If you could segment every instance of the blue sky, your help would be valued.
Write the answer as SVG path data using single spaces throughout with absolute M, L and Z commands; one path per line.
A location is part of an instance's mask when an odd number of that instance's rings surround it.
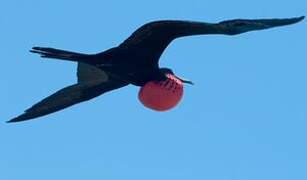
M 77 180 L 89 179 L 128 180 L 185 179 L 236 180 L 307 179 L 306 167 L 307 161 L 307 90 L 306 79 L 307 75 L 306 46 L 306 21 L 296 25 L 230 37 L 222 36 L 198 36 L 178 39 L 169 46 L 161 58 L 160 65 L 172 68 L 176 74 L 194 80 L 195 86 L 186 86 L 183 100 L 175 109 L 162 113 L 154 112 L 143 107 L 137 98 L 138 87 L 130 86 L 108 93 L 93 100 L 42 118 L 18 124 L 9 124 L 3 123 L 51 93 L 76 82 L 75 63 L 53 60 L 44 60 L 27 52 L 33 46 L 47 46 L 88 53 L 95 53 L 117 45 L 126 38 L 138 27 L 148 21 L 166 19 L 180 19 L 212 22 L 236 18 L 262 18 L 299 16 L 307 14 L 307 2 L 302 0 L 269 1 L 265 0 L 249 1 L 240 0 L 228 1 L 217 0 L 211 1 L 196 0 L 182 1 L 108 1 L 92 0 L 79 2 L 58 0 L 48 1 L 30 0 L 26 1 L 4 0 L 1 4 L 0 18 L 1 26 L 1 69 L 0 74 L 1 90 L 0 113 L 2 121 L 0 125 L 0 179 L 7 180 L 29 179 L 36 180 L 72 179 Z

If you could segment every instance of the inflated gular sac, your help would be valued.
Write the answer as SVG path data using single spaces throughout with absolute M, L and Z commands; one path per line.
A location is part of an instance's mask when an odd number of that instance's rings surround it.
M 139 92 L 138 97 L 140 101 L 144 106 L 157 111 L 166 111 L 174 107 L 178 104 L 182 97 L 183 93 L 183 83 L 177 78 L 173 75 L 171 74 L 167 74 L 167 79 L 164 81 L 151 81 L 147 83 L 143 86 L 141 87 Z

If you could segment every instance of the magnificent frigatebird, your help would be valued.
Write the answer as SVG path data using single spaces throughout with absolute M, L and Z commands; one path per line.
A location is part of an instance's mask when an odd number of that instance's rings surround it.
M 157 82 L 167 80 L 167 74 L 174 74 L 169 68 L 160 68 L 158 64 L 160 56 L 171 41 L 177 38 L 186 36 L 212 34 L 235 35 L 250 31 L 261 30 L 281 26 L 293 24 L 303 20 L 304 16 L 300 17 L 283 19 L 257 19 L 253 20 L 243 19 L 228 20 L 217 23 L 211 23 L 175 20 L 167 20 L 150 22 L 142 26 L 138 29 L 127 39 L 118 46 L 97 54 L 85 54 L 44 47 L 33 47 L 30 52 L 39 54 L 44 58 L 52 58 L 78 62 L 77 75 L 79 81 L 75 84 L 67 87 L 46 98 L 25 111 L 24 113 L 8 122 L 16 122 L 28 120 L 49 114 L 63 109 L 73 105 L 96 97 L 106 92 L 120 88 L 130 84 L 138 86 L 143 86 L 147 83 L 153 81 Z M 176 77 L 183 82 L 189 83 L 190 82 Z

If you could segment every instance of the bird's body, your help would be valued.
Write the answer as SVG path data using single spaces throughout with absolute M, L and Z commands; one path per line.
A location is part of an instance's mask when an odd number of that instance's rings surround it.
M 146 24 L 138 29 L 128 38 L 118 46 L 97 54 L 84 54 L 51 48 L 38 47 L 34 47 L 31 52 L 40 54 L 43 58 L 52 58 L 78 62 L 78 71 L 77 69 L 78 83 L 65 88 L 48 97 L 42 101 L 25 111 L 25 113 L 9 121 L 14 122 L 22 121 L 42 116 L 90 99 L 109 91 L 123 87 L 129 84 L 139 86 L 143 86 L 152 81 L 164 81 L 168 78 L 167 74 L 174 74 L 169 68 L 160 68 L 158 63 L 161 55 L 167 46 L 176 38 L 194 35 L 212 34 L 235 35 L 250 31 L 266 29 L 281 26 L 293 24 L 301 21 L 304 17 L 299 18 L 279 19 L 269 19 L 247 20 L 241 19 L 219 22 L 221 23 L 210 23 L 186 21 L 157 21 Z M 190 82 L 181 79 L 177 77 L 181 82 Z

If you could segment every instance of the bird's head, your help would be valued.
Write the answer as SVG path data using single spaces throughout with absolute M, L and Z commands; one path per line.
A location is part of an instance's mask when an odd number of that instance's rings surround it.
M 191 85 L 195 84 L 193 82 L 187 79 L 176 76 L 172 70 L 168 68 L 160 68 L 160 72 L 163 77 L 165 77 L 166 80 L 168 77 L 167 75 L 171 75 L 178 79 L 179 80 L 183 83 L 189 84 Z

